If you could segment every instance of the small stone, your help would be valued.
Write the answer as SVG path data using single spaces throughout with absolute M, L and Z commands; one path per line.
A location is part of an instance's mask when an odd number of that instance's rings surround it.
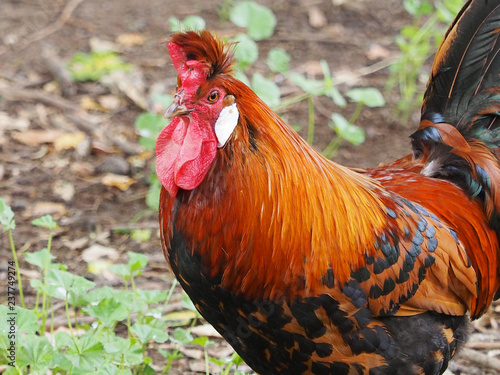
M 97 173 L 109 173 L 121 175 L 128 175 L 130 171 L 130 166 L 128 162 L 122 157 L 117 155 L 113 155 L 106 158 L 102 164 L 97 167 Z

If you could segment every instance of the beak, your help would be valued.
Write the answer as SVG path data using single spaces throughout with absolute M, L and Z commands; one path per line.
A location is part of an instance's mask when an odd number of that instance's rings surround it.
M 163 118 L 170 119 L 177 116 L 181 116 L 190 114 L 194 109 L 189 109 L 175 101 L 167 108 Z

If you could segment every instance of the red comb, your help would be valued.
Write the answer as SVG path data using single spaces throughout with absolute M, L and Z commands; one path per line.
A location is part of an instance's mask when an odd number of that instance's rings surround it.
M 209 68 L 206 63 L 196 60 L 188 60 L 186 54 L 180 45 L 176 43 L 170 42 L 168 45 L 169 52 L 171 56 L 174 66 L 178 73 L 183 87 L 187 92 L 193 94 L 204 81 L 205 81 L 209 71 Z

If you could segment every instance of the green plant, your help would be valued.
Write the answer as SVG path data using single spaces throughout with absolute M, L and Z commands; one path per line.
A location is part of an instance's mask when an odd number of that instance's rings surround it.
M 116 70 L 123 70 L 127 71 L 131 70 L 132 66 L 124 62 L 117 53 L 110 51 L 94 51 L 96 52 L 86 53 L 78 52 L 74 54 L 67 66 L 72 76 L 75 81 L 99 81 L 104 76 Z
M 396 62 L 391 65 L 391 74 L 386 89 L 390 91 L 397 86 L 399 94 L 397 107 L 403 117 L 402 122 L 406 122 L 412 111 L 420 106 L 422 102 L 421 88 L 428 76 L 428 72 L 424 69 L 424 65 L 438 47 L 446 29 L 463 5 L 463 0 L 446 0 L 433 2 L 425 0 L 405 0 L 403 4 L 406 11 L 413 17 L 412 24 L 403 26 L 395 40 L 400 50 L 400 56 Z
M 0 224 L 3 228 L 2 229 L 3 232 L 7 232 L 8 234 L 13 260 L 12 262 L 9 262 L 9 268 L 15 267 L 16 276 L 17 278 L 18 288 L 21 300 L 22 307 L 25 307 L 24 295 L 21 276 L 19 270 L 19 266 L 18 259 L 13 237 L 13 232 L 16 228 L 14 217 L 14 213 L 11 208 L 11 207 L 6 204 L 3 199 L 0 199 Z M 16 282 L 9 278 L 8 281 L 8 288 L 14 288 Z
M 187 345 L 200 347 L 204 350 L 206 367 L 210 361 L 216 363 L 208 354 L 207 348 L 213 343 L 206 337 L 192 337 L 190 330 L 198 320 L 198 315 L 193 312 L 194 307 L 186 297 L 182 307 L 189 312 L 188 326 L 178 326 L 174 329 L 161 311 L 170 302 L 177 284 L 173 283 L 170 291 L 146 290 L 137 287 L 137 280 L 142 274 L 148 262 L 147 256 L 129 251 L 127 263 L 114 265 L 109 268 L 123 280 L 125 288 L 97 287 L 94 282 L 68 272 L 64 264 L 54 262 L 55 258 L 51 253 L 52 233 L 58 224 L 48 215 L 33 221 L 34 225 L 49 231 L 48 246 L 40 251 L 25 253 L 25 261 L 38 269 L 41 276 L 30 280 L 30 284 L 37 293 L 34 306 L 26 307 L 0 305 L 0 315 L 14 318 L 16 329 L 11 329 L 9 325 L 0 325 L 0 364 L 8 365 L 5 374 L 45 374 L 49 372 L 61 374 L 155 374 L 160 367 L 162 374 L 167 374 L 174 361 L 182 356 L 179 349 Z M 10 232 L 10 238 L 15 228 L 14 214 L 9 206 L 0 198 L 0 221 L 3 231 Z M 66 323 L 64 329 L 56 331 L 55 320 L 56 301 L 63 301 Z M 219 365 L 226 375 L 241 362 L 234 355 Z M 169 353 L 158 348 L 158 355 L 151 355 L 155 350 L 148 343 L 164 343 L 168 341 L 175 345 L 175 349 Z M 167 359 L 167 364 L 153 363 L 153 357 Z M 16 250 L 12 239 L 13 257 L 17 259 Z M 83 321 L 84 317 L 93 319 L 90 324 Z M 21 279 L 18 274 L 17 282 L 20 290 Z M 18 262 L 11 261 L 18 270 Z M 169 329 L 174 331 L 169 335 Z
M 201 30 L 205 28 L 206 24 L 204 19 L 196 15 L 192 15 L 187 17 L 181 21 L 174 17 L 169 17 L 169 21 L 170 27 L 172 32 L 177 32 L 183 30 Z

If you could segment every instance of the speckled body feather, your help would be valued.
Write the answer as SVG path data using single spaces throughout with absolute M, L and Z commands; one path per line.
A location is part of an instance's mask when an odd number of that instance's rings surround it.
M 498 158 L 498 115 L 500 86 L 497 36 L 500 25 L 499 2 L 479 0 L 469 2 L 450 29 L 438 53 L 427 91 L 419 130 L 412 137 L 415 153 L 390 165 L 366 171 L 354 171 L 322 158 L 247 87 L 230 75 L 232 50 L 206 32 L 174 34 L 169 45 L 179 75 L 179 90 L 172 110 L 186 121 L 194 121 L 191 112 L 210 113 L 215 88 L 239 109 L 239 122 L 225 145 L 218 149 L 201 183 L 190 191 L 174 186 L 171 194 L 163 188 L 160 201 L 160 224 L 165 254 L 174 273 L 204 318 L 212 324 L 258 374 L 442 374 L 461 343 L 466 339 L 468 311 L 474 319 L 486 311 L 499 287 L 498 192 L 500 173 Z M 188 86 L 194 79 L 196 87 Z

